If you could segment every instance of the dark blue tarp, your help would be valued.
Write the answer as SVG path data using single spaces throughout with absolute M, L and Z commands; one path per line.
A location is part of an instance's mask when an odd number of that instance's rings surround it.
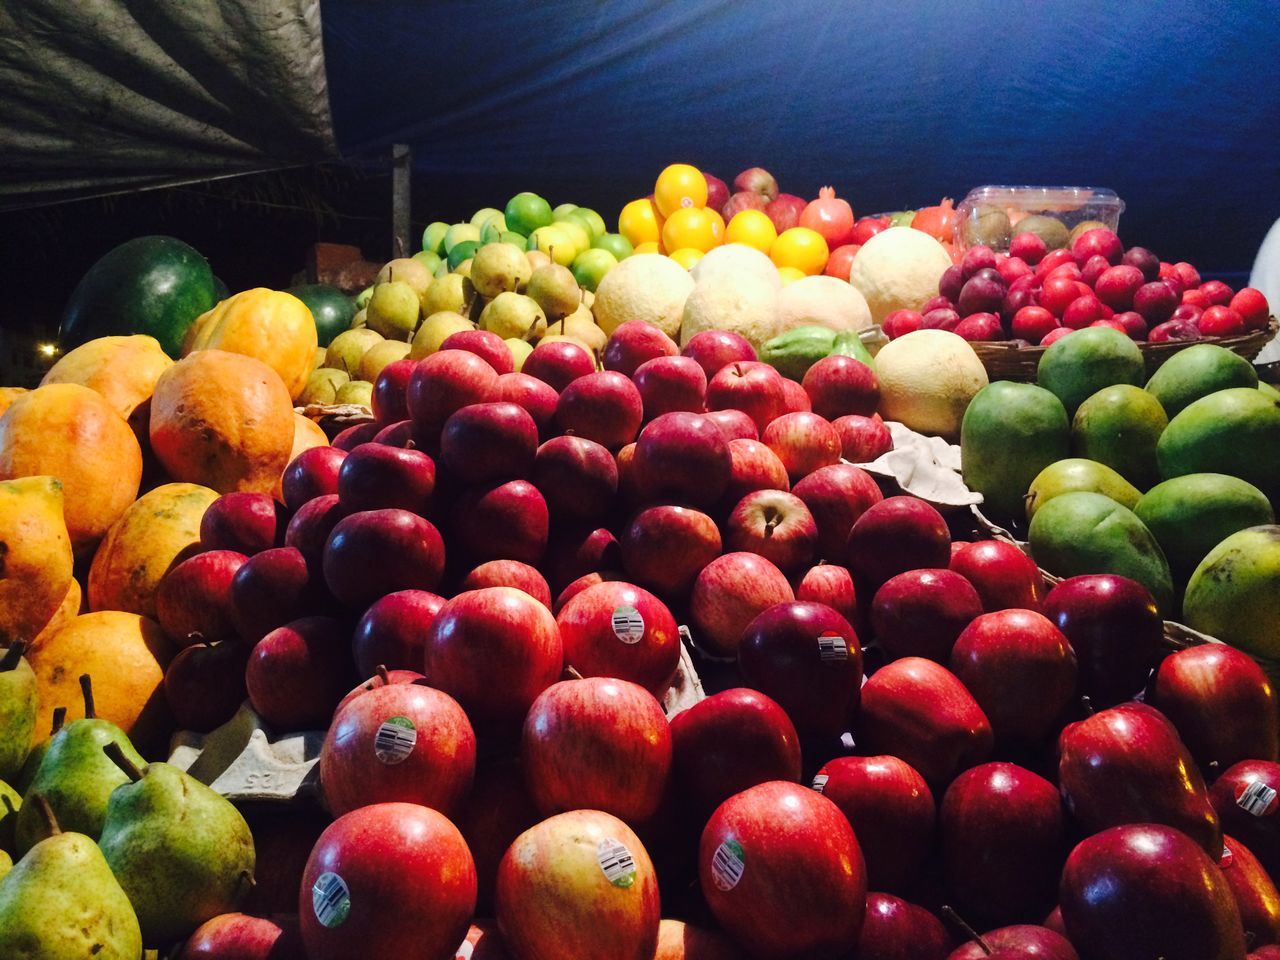
M 755 163 L 772 170 L 784 190 L 810 197 L 829 182 L 862 213 L 924 205 L 984 183 L 1075 184 L 1115 188 L 1128 205 L 1120 230 L 1126 240 L 1216 271 L 1246 271 L 1268 226 L 1280 215 L 1280 9 L 1274 0 L 1119 2 L 976 0 L 972 2 L 852 2 L 804 0 L 711 0 L 530 3 L 526 0 L 322 0 L 331 105 L 339 146 L 351 156 L 409 141 L 430 207 L 449 219 L 530 188 L 558 201 L 597 206 L 611 222 L 624 200 L 648 193 L 660 168 L 676 159 L 695 163 L 726 178 Z

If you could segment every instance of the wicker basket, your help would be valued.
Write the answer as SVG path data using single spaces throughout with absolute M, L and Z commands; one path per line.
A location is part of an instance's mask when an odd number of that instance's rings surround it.
M 1000 341 L 996 342 L 976 342 L 972 345 L 985 366 L 991 380 L 1005 380 L 1034 383 L 1040 358 L 1047 348 L 1040 346 L 1019 346 L 1011 342 Z M 1277 321 L 1273 317 L 1267 328 L 1238 336 L 1212 340 L 1186 341 L 1169 341 L 1157 343 L 1141 342 L 1139 347 L 1144 357 L 1148 377 L 1174 354 L 1192 345 L 1208 342 L 1224 347 L 1252 361 L 1278 332 Z
M 295 412 L 307 417 L 317 423 L 331 440 L 346 428 L 364 423 L 372 423 L 374 419 L 371 409 L 360 404 L 312 404 L 295 408 Z

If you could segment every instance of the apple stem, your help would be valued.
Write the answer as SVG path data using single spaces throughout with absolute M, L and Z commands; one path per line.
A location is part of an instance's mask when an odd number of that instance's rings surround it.
M 1081 700 L 1081 705 L 1086 717 L 1092 717 L 1096 712 L 1091 699 L 1088 695 L 1082 695 Z
M 58 823 L 56 815 L 46 797 L 42 794 L 34 794 L 29 802 L 33 803 L 44 822 L 48 833 L 52 836 L 58 835 L 62 832 Z
M 571 665 L 566 665 L 565 671 L 572 679 L 581 680 L 585 678 L 575 667 Z
M 138 782 L 143 778 L 144 772 L 125 755 L 119 743 L 113 741 L 103 745 L 103 751 L 129 778 L 133 782 Z
M 185 636 L 189 646 L 190 645 L 202 644 L 206 646 L 212 646 L 213 642 L 205 637 L 200 631 L 192 631 Z
M 385 664 L 378 664 L 375 669 L 375 672 L 378 678 L 384 686 L 390 685 L 389 673 Z
M 96 719 L 96 713 L 91 678 L 89 674 L 84 674 L 79 677 L 79 683 L 81 688 L 84 705 L 84 717 L 87 719 Z
M 14 670 L 18 665 L 27 647 L 26 642 L 20 640 L 15 642 L 8 648 L 0 662 L 0 673 Z
M 772 513 L 766 522 L 765 527 L 765 536 L 767 537 L 771 536 L 774 531 L 781 522 L 781 517 L 776 513 Z
M 53 710 L 50 737 L 56 735 L 61 729 L 65 722 L 67 711 L 66 706 L 59 706 Z
M 989 945 L 973 927 L 969 924 L 951 907 L 946 904 L 940 907 L 941 914 L 963 932 L 966 937 L 978 945 L 985 955 L 990 956 L 993 952 Z

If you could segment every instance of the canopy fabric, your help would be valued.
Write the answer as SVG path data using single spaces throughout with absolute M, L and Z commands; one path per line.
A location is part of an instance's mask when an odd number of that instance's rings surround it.
M 318 0 L 16 0 L 0 3 L 0 209 L 123 190 L 197 180 L 315 161 L 337 153 L 329 109 Z
M 611 221 L 623 201 L 648 193 L 663 165 L 681 159 L 727 178 L 757 163 L 776 175 L 783 190 L 810 198 L 829 182 L 862 214 L 925 205 L 983 184 L 1083 185 L 1113 188 L 1128 204 L 1120 226 L 1125 240 L 1212 269 L 1245 271 L 1280 207 L 1280 23 L 1273 0 L 1215 4 L 1178 0 L 1158 4 L 1065 0 L 1035 2 L 915 0 L 548 0 L 434 0 L 324 0 L 324 21 L 335 124 L 342 148 L 350 153 L 407 141 L 439 217 L 459 216 L 528 188 L 551 200 L 596 206 Z

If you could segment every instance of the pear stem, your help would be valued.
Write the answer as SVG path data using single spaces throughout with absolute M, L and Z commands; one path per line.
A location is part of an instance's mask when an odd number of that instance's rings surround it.
M 584 677 L 573 665 L 566 665 L 565 671 L 572 679 L 579 680 L 585 679 Z
M 122 747 L 114 741 L 104 745 L 103 751 L 129 778 L 133 782 L 137 782 L 143 778 L 144 774 L 123 751 Z
M 53 710 L 50 737 L 56 735 L 64 725 L 67 712 L 66 706 L 59 706 Z
M 389 685 L 390 681 L 388 671 L 385 664 L 378 664 L 375 669 L 375 672 L 378 678 L 384 686 Z
M 988 957 L 993 953 L 992 949 L 976 930 L 965 921 L 954 909 L 947 905 L 943 905 L 940 909 L 941 914 L 963 932 L 968 938 L 979 946 Z
M 54 812 L 46 797 L 42 794 L 34 794 L 29 802 L 33 803 L 45 823 L 47 832 L 52 836 L 56 836 L 62 832 Z
M 89 674 L 80 675 L 79 681 L 84 702 L 84 715 L 86 719 L 96 719 L 96 713 L 91 678 Z
M 20 640 L 13 643 L 6 651 L 0 661 L 0 673 L 14 670 L 18 665 L 27 647 L 26 642 Z

